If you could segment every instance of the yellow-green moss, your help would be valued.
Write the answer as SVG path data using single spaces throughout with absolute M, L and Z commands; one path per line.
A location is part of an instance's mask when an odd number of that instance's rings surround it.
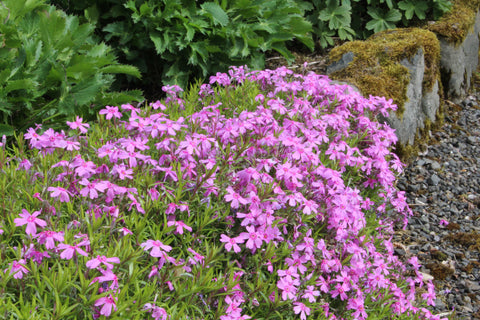
M 463 42 L 468 34 L 474 27 L 476 15 L 480 7 L 480 0 L 456 0 L 453 5 L 452 9 L 447 13 L 438 21 L 428 27 L 429 30 L 437 34 L 446 38 L 451 43 L 459 44 Z
M 440 46 L 438 40 L 434 34 L 427 30 L 416 28 L 387 30 L 376 34 L 365 41 L 352 41 L 333 49 L 328 57 L 332 61 L 338 61 L 346 52 L 354 52 L 354 60 L 344 69 L 333 73 L 329 75 L 332 79 L 346 81 L 356 85 L 364 95 L 372 95 L 383 96 L 394 101 L 397 106 L 397 116 L 401 118 L 404 111 L 404 106 L 407 99 L 407 89 L 410 79 L 409 69 L 399 63 L 404 59 L 412 59 L 420 47 L 423 51 L 425 58 L 425 68 L 423 86 L 423 92 L 430 92 L 436 81 L 440 79 L 439 65 L 440 53 Z

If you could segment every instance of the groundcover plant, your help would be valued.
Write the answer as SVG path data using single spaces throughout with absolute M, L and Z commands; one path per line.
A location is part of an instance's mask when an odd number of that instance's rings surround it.
M 425 308 L 435 302 L 433 283 L 423 281 L 416 257 L 402 263 L 394 254 L 392 235 L 395 224 L 405 225 L 410 212 L 403 193 L 395 190 L 394 183 L 403 166 L 391 149 L 396 139 L 393 129 L 374 120 L 379 113 L 385 116 L 396 107 L 382 97 L 365 98 L 346 85 L 332 84 L 327 77 L 311 73 L 295 74 L 286 68 L 250 72 L 242 68 L 232 68 L 228 74 L 216 74 L 207 85 L 195 86 L 186 92 L 175 86 L 164 87 L 167 98 L 144 107 L 128 105 L 105 107 L 100 113 L 98 123 L 90 125 L 77 118 L 69 122 L 70 133 L 31 127 L 12 149 L 1 148 L 0 285 L 0 318 L 11 319 L 215 319 L 411 319 L 422 318 L 439 319 Z

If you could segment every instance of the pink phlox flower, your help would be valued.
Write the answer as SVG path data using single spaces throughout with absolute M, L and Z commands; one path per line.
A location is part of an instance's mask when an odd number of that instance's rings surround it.
M 289 267 L 288 269 L 284 270 L 278 270 L 277 272 L 279 276 L 285 278 L 289 281 L 293 281 L 293 278 L 298 278 L 301 276 L 297 273 L 297 269 L 294 267 Z
M 183 172 L 182 178 L 185 180 L 191 180 L 198 175 L 194 169 L 196 168 L 196 164 L 192 162 L 190 162 L 185 166 L 181 166 L 181 172 Z
M 49 148 L 62 147 L 58 145 L 58 142 L 64 140 L 65 136 L 64 134 L 58 133 L 53 130 L 53 129 L 49 128 L 40 136 L 39 137 L 39 141 L 40 147 L 47 148 Z
M 325 279 L 323 276 L 319 276 L 319 277 L 316 282 L 316 286 L 319 287 L 320 291 L 324 292 L 325 293 L 329 292 L 330 288 L 330 278 Z
M 36 250 L 34 243 L 30 243 L 30 245 L 28 249 L 26 247 L 22 248 L 22 257 L 33 260 L 34 261 L 39 265 L 41 264 L 44 258 L 50 258 L 50 256 L 48 252 L 43 252 Z
M 147 240 L 147 241 L 139 245 L 146 251 L 152 249 L 150 253 L 151 257 L 162 257 L 162 255 L 163 251 L 164 251 L 168 252 L 172 250 L 172 246 L 164 245 L 161 241 L 157 240 Z
M 314 243 L 314 239 L 308 236 L 309 235 L 311 234 L 311 228 L 307 233 L 307 235 L 303 238 L 303 242 L 298 245 L 297 245 L 296 249 L 299 251 L 305 251 L 306 253 L 313 254 L 315 245 Z
M 163 132 L 167 132 L 169 135 L 174 136 L 176 135 L 176 131 L 178 131 L 183 127 L 185 127 L 186 126 L 179 124 L 184 121 L 182 117 L 177 120 L 178 121 L 174 121 L 167 119 L 165 119 L 165 123 L 159 123 L 158 126 L 159 130 Z
M 350 299 L 349 300 L 347 304 L 347 309 L 352 310 L 353 310 L 352 316 L 356 319 L 361 319 L 359 320 L 367 319 L 368 315 L 366 312 L 364 304 L 364 299 L 361 297 L 357 297 Z
M 220 241 L 221 242 L 225 243 L 225 247 L 228 252 L 230 252 L 233 247 L 234 252 L 237 253 L 241 251 L 241 248 L 237 245 L 245 242 L 245 238 L 244 236 L 240 236 L 232 238 L 229 237 L 222 233 Z
M 255 224 L 257 216 L 255 212 L 249 211 L 248 213 L 238 212 L 236 214 L 237 217 L 242 219 L 241 225 L 244 226 L 248 226 L 254 224 Z
M 305 201 L 303 203 L 304 206 L 302 211 L 303 211 L 304 214 L 309 215 L 313 213 L 314 214 L 318 213 L 318 211 L 317 210 L 319 206 L 317 204 L 314 200 L 306 200 L 305 198 Z
M 55 241 L 61 242 L 65 241 L 64 240 L 63 232 L 57 232 L 49 230 L 45 230 L 36 235 L 37 241 L 40 244 L 45 244 L 46 249 L 52 249 L 56 248 Z
M 113 201 L 114 197 L 117 195 L 122 195 L 126 193 L 127 192 L 127 188 L 122 186 L 119 186 L 109 181 L 103 181 L 105 182 L 106 190 L 105 195 L 106 193 L 106 197 L 105 201 L 107 204 Z
M 262 243 L 262 238 L 261 234 L 257 233 L 257 232 L 254 226 L 247 226 L 246 228 L 247 232 L 244 232 L 239 235 L 248 241 L 246 242 L 245 246 L 249 249 L 251 249 L 253 253 L 254 252 L 261 247 Z
M 385 288 L 388 286 L 388 282 L 381 270 L 377 269 L 375 269 L 372 273 L 368 275 L 369 283 L 370 281 L 371 285 L 379 288 Z
M 15 217 L 14 222 L 16 226 L 21 226 L 26 224 L 26 234 L 29 235 L 36 236 L 37 226 L 43 228 L 47 226 L 47 222 L 39 218 L 36 216 L 40 215 L 41 211 L 36 211 L 31 214 L 25 209 L 22 209 L 22 213 L 19 214 L 21 218 L 16 218 Z
M 79 150 L 80 148 L 80 143 L 76 141 L 70 140 L 65 140 L 65 147 L 67 151 Z
M 156 266 L 152 266 L 152 268 L 148 276 L 148 278 L 150 278 L 156 275 L 158 275 L 158 267 Z
M 287 108 L 285 106 L 285 101 L 282 99 L 276 98 L 278 99 L 271 99 L 267 101 L 267 105 L 273 110 L 276 111 L 282 115 L 286 113 L 287 112 Z
M 271 226 L 273 222 L 274 222 L 276 218 L 274 215 L 274 210 L 271 208 L 266 208 L 263 213 L 257 216 L 256 217 L 256 222 L 263 226 Z
M 142 150 L 146 150 L 150 148 L 146 143 L 148 142 L 148 139 L 143 138 L 139 137 L 134 138 L 136 139 L 128 138 L 122 138 L 116 141 L 128 152 L 132 152 L 136 150 L 134 149 Z
M 63 250 L 60 254 L 60 258 L 70 260 L 74 255 L 78 253 L 79 254 L 87 257 L 88 255 L 84 250 L 79 247 L 88 245 L 82 241 L 82 242 L 79 243 L 74 245 L 63 244 L 65 243 L 58 244 L 57 249 L 59 250 Z
M 207 158 L 209 159 L 204 159 L 200 160 L 200 163 L 204 164 L 206 169 L 209 170 L 213 169 L 217 162 L 216 161 L 214 158 Z
M 119 286 L 117 274 L 113 273 L 111 269 L 109 269 L 105 270 L 100 268 L 98 269 L 102 274 L 102 276 L 97 277 L 93 279 L 92 283 L 94 283 L 98 281 L 100 283 L 112 281 L 112 282 L 108 288 L 111 290 L 117 290 Z
M 152 317 L 156 320 L 165 320 L 169 319 L 169 318 L 168 314 L 164 308 L 159 307 L 155 307 L 153 311 L 152 312 Z
M 447 220 L 441 219 L 439 223 L 440 226 L 447 226 L 449 223 Z
M 0 228 L 0 235 L 4 233 L 4 230 Z
M 198 263 L 203 264 L 203 262 L 205 257 L 201 255 L 192 249 L 191 248 L 187 248 L 187 252 L 188 251 L 194 255 L 193 258 L 189 258 L 189 262 L 194 265 Z
M 183 141 L 181 141 L 176 152 L 174 152 L 178 155 L 182 149 L 187 151 L 189 155 L 193 155 L 194 154 L 198 156 L 200 155 L 200 142 L 198 139 L 194 139 L 193 140 L 191 136 L 186 136 Z
M 237 300 L 236 298 L 232 299 L 232 297 L 228 295 L 227 295 L 224 300 L 225 302 L 228 306 L 226 310 L 225 311 L 226 314 L 235 319 L 241 315 L 242 309 L 240 306 L 242 302 Z
M 418 258 L 415 256 L 414 256 L 410 258 L 409 257 L 408 262 L 413 266 L 414 270 L 419 270 L 421 266 L 418 261 Z
M 22 279 L 24 274 L 30 273 L 29 272 L 29 270 L 25 267 L 26 263 L 27 262 L 23 259 L 21 259 L 17 261 L 16 260 L 11 263 L 10 262 L 10 267 L 11 268 L 3 270 L 6 272 L 10 269 L 10 273 L 8 274 L 12 275 L 13 273 L 13 277 L 16 279 Z
M 16 170 L 25 169 L 23 170 L 28 171 L 32 166 L 31 162 L 27 159 L 23 159 L 19 162 L 18 167 Z
M 75 173 L 79 176 L 85 178 L 87 178 L 96 173 L 96 165 L 91 161 L 86 161 L 79 156 L 74 159 L 71 165 L 72 168 L 75 168 Z
M 378 258 L 375 258 L 373 265 L 385 275 L 389 275 L 389 271 L 388 270 L 389 268 L 386 263 L 382 258 L 376 257 Z
M 60 202 L 68 202 L 70 201 L 70 197 L 69 196 L 71 193 L 67 190 L 61 187 L 48 187 L 47 190 L 53 192 L 49 195 L 54 198 L 57 197 L 59 197 Z
M 258 172 L 259 171 L 262 170 L 262 169 L 266 171 L 267 173 L 270 172 L 271 168 L 278 162 L 272 159 L 268 158 L 266 159 L 257 159 L 258 163 L 256 168 Z
M 302 294 L 302 298 L 307 299 L 310 303 L 314 303 L 316 300 L 315 296 L 316 297 L 320 295 L 320 291 L 316 290 L 315 290 L 314 286 L 309 285 L 305 290 L 303 296 Z
M 107 213 L 109 216 L 115 218 L 115 219 L 118 218 L 119 212 L 119 208 L 116 206 L 106 206 L 103 208 L 103 212 Z
M 165 212 L 167 215 L 174 214 L 176 210 L 178 207 L 179 206 L 175 203 L 169 203 L 167 206 L 167 208 Z
M 183 234 L 183 229 L 185 229 L 190 232 L 192 232 L 192 228 L 187 225 L 182 221 L 181 220 L 179 221 L 169 221 L 167 222 L 167 226 L 176 226 L 176 232 L 180 234 Z
M 147 156 L 135 151 L 128 152 L 123 150 L 121 150 L 118 155 L 118 158 L 121 159 L 128 159 L 128 164 L 130 168 L 136 167 L 138 164 L 137 159 L 144 161 L 147 159 Z
M 66 122 L 69 126 L 70 128 L 74 130 L 78 128 L 81 133 L 87 133 L 88 129 L 86 129 L 90 127 L 91 126 L 87 123 L 82 123 L 83 119 L 78 116 L 76 116 L 76 120 L 73 122 L 68 121 Z
M 133 232 L 127 228 L 123 227 L 119 230 L 119 231 L 123 233 L 123 236 L 129 235 L 133 235 Z
M 112 169 L 111 174 L 118 174 L 119 178 L 122 180 L 126 179 L 124 178 L 133 179 L 132 173 L 133 175 L 133 170 L 129 168 L 128 169 L 125 165 L 119 164 L 121 165 L 114 165 Z
M 160 198 L 160 194 L 159 191 L 155 188 L 157 187 L 152 187 L 154 188 L 151 188 L 147 191 L 150 196 L 150 198 L 154 201 L 158 200 L 159 196 Z
M 427 283 L 427 292 L 422 294 L 422 299 L 426 300 L 428 305 L 433 306 L 435 306 L 435 298 L 436 300 L 435 288 L 432 282 L 431 281 Z
M 155 304 L 150 303 L 146 303 L 144 306 L 144 310 L 147 310 L 152 313 L 152 317 L 156 320 L 165 320 L 169 319 L 169 317 L 165 309 L 154 305 Z
M 150 103 L 150 106 L 155 110 L 159 109 L 160 108 L 162 110 L 166 110 L 166 106 L 163 104 L 158 100 L 156 102 L 152 103 Z
M 116 303 L 117 298 L 112 296 L 110 293 L 108 296 L 100 298 L 96 301 L 94 305 L 97 307 L 102 306 L 101 311 L 100 309 L 100 314 L 106 316 L 104 317 L 108 317 L 112 314 L 112 309 L 116 311 L 117 310 Z
M 307 270 L 307 266 L 306 268 L 303 264 L 307 262 L 307 259 L 297 251 L 294 251 L 292 255 L 292 258 L 286 258 L 285 261 L 288 265 L 295 268 L 299 270 L 301 274 L 304 274 Z
M 295 314 L 300 314 L 300 319 L 302 320 L 306 320 L 306 316 L 311 314 L 310 313 L 311 309 L 304 304 L 300 302 L 294 302 L 294 310 Z
M 90 181 L 85 178 L 84 178 L 78 183 L 86 187 L 80 190 L 80 194 L 85 197 L 89 196 L 91 200 L 92 199 L 98 198 L 98 192 L 103 192 L 107 189 L 108 185 L 107 185 L 106 181 Z
M 277 286 L 281 291 L 282 289 L 282 298 L 285 302 L 287 300 L 291 300 L 295 301 L 296 299 L 297 287 L 295 287 L 300 285 L 300 281 L 296 279 L 290 279 L 287 277 L 283 277 L 277 282 Z
M 134 105 L 128 104 L 122 104 L 121 107 L 122 110 L 126 110 L 131 111 L 132 114 L 137 113 L 141 112 L 140 111 L 140 109 L 133 106 Z
M 113 269 L 114 265 L 111 263 L 120 263 L 120 259 L 118 257 L 114 257 L 108 258 L 104 256 L 97 255 L 97 257 L 86 262 L 86 266 L 90 269 L 94 269 L 98 268 L 101 264 L 104 264 L 109 270 Z
M 122 117 L 122 113 L 119 110 L 117 106 L 111 107 L 113 106 L 106 106 L 105 109 L 100 110 L 99 113 L 100 115 L 106 114 L 106 119 L 109 120 L 113 117 L 117 118 L 121 118 Z
M 143 208 L 141 204 L 133 195 L 134 194 L 128 193 L 127 196 L 132 201 L 129 206 L 129 211 L 131 211 L 133 206 L 135 206 L 138 212 L 145 214 L 145 210 Z
M 239 194 L 234 191 L 232 187 L 228 186 L 226 190 L 228 193 L 228 194 L 224 196 L 225 201 L 230 202 L 231 202 L 231 206 L 233 209 L 237 209 L 241 203 L 242 204 L 244 205 L 248 203 L 248 200 L 244 198 Z
M 344 283 L 337 283 L 334 290 L 331 291 L 331 295 L 334 299 L 335 298 L 338 296 L 340 296 L 340 298 L 342 301 L 347 299 L 348 297 L 346 293 L 347 292 L 350 290 L 350 286 L 348 284 Z
M 40 146 L 38 142 L 40 137 L 40 136 L 36 131 L 37 129 L 32 128 L 28 128 L 27 131 L 27 133 L 25 133 L 24 137 L 26 140 L 30 140 L 30 146 L 33 148 L 40 148 Z
M 150 118 L 144 118 L 140 117 L 135 114 L 133 114 L 129 119 L 129 124 L 131 127 L 127 129 L 132 130 L 130 129 L 134 128 L 140 132 L 144 133 L 142 132 L 148 131 L 152 122 Z

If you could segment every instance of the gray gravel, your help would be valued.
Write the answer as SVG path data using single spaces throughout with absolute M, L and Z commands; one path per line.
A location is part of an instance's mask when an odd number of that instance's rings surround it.
M 437 290 L 436 306 L 432 310 L 434 314 L 452 315 L 451 319 L 480 319 L 480 144 L 480 94 L 470 96 L 458 106 L 450 104 L 445 108 L 449 110 L 445 115 L 445 124 L 439 131 L 431 133 L 432 143 L 406 168 L 404 174 L 397 182 L 397 188 L 406 191 L 408 202 L 415 215 L 410 220 L 406 231 L 398 231 L 395 239 L 397 243 L 396 254 L 407 259 L 413 255 L 417 255 L 423 267 L 422 272 L 432 276 Z M 442 225 L 441 220 L 449 221 L 449 225 Z

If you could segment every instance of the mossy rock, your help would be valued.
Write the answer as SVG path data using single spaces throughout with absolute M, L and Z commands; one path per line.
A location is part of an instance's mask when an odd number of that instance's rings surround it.
M 443 109 L 439 98 L 442 92 L 442 84 L 440 80 L 440 44 L 435 34 L 428 30 L 417 28 L 387 30 L 376 34 L 365 41 L 351 41 L 330 51 L 329 59 L 334 62 L 329 69 L 334 71 L 329 73 L 329 77 L 336 80 L 345 81 L 357 87 L 364 96 L 373 95 L 382 96 L 392 100 L 397 106 L 397 111 L 391 114 L 390 119 L 379 119 L 387 122 L 396 129 L 400 140 L 397 146 L 397 154 L 405 161 L 418 153 L 422 147 L 419 142 L 426 143 L 429 130 L 439 126 L 443 118 Z M 433 95 L 437 97 L 435 106 L 428 108 L 424 105 L 426 95 Z M 414 91 L 415 101 L 411 101 L 412 93 L 407 90 Z M 334 66 L 337 61 L 341 61 L 337 67 Z M 409 110 L 405 111 L 406 105 Z M 415 60 L 417 64 L 415 69 Z
M 469 33 L 471 33 L 474 27 L 477 13 L 480 9 L 480 0 L 455 0 L 452 9 L 447 13 L 442 16 L 439 20 L 427 27 L 431 31 L 444 38 L 449 42 L 458 45 L 464 41 Z
M 430 92 L 440 76 L 439 68 L 440 48 L 438 40 L 432 32 L 418 28 L 406 28 L 402 29 L 387 30 L 376 34 L 365 41 L 352 41 L 331 50 L 329 57 L 330 61 L 339 61 L 344 54 L 353 53 L 354 59 L 347 67 L 329 74 L 330 79 L 346 81 L 356 86 L 365 95 L 383 96 L 394 101 L 398 108 L 396 113 L 400 118 L 404 110 L 403 106 L 407 99 L 407 87 L 410 81 L 409 69 L 400 63 L 403 59 L 411 60 L 417 53 L 419 48 L 423 50 L 425 58 L 425 65 L 424 80 L 422 86 L 423 92 Z

